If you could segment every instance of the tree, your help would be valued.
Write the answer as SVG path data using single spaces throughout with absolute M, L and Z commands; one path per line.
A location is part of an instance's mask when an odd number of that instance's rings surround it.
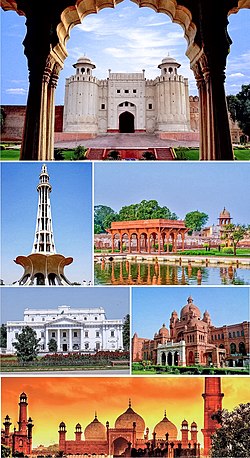
M 51 338 L 48 343 L 47 346 L 48 344 L 48 348 L 49 352 L 53 352 L 56 353 L 57 351 L 57 341 L 55 339 Z
M 124 318 L 123 329 L 123 342 L 124 350 L 127 351 L 129 350 L 130 346 L 130 317 L 128 313 Z
M 25 326 L 22 330 L 22 332 L 18 335 L 17 340 L 17 342 L 14 342 L 13 345 L 16 350 L 16 354 L 18 358 L 21 362 L 26 362 L 33 361 L 37 356 L 39 349 L 39 341 L 41 340 L 36 338 L 36 333 L 31 327 L 27 326 Z
M 118 221 L 131 220 L 138 220 L 153 219 L 162 218 L 175 220 L 177 219 L 177 215 L 169 210 L 166 206 L 160 207 L 156 200 L 144 200 L 137 204 L 133 204 L 129 206 L 122 207 L 118 215 Z
M 222 426 L 216 430 L 215 434 L 213 434 L 212 439 L 211 456 L 212 458 L 223 457 L 237 457 L 241 458 L 250 456 L 249 426 L 250 422 L 250 403 L 245 404 L 241 404 L 235 408 L 232 412 L 225 410 L 219 412 L 213 416 L 219 423 Z
M 55 148 L 54 151 L 54 160 L 59 161 L 61 161 L 65 159 L 64 157 L 63 150 L 61 149 Z
M 85 160 L 86 158 L 87 147 L 86 149 L 84 146 L 78 145 L 75 149 L 73 156 L 73 160 Z
M 115 211 L 110 207 L 102 205 L 99 205 L 94 207 L 94 223 L 95 233 L 104 233 L 105 231 L 105 229 L 103 224 L 105 219 L 108 215 L 116 215 Z M 98 232 L 95 231 L 97 230 Z
M 120 155 L 119 151 L 115 150 L 113 150 L 109 152 L 107 158 L 109 160 L 120 160 Z
M 105 217 L 103 221 L 103 226 L 105 230 L 106 230 L 106 229 L 111 227 L 111 223 L 115 221 L 117 221 L 117 219 L 118 215 L 115 213 L 111 214 L 110 214 Z
M 10 447 L 6 446 L 2 444 L 1 447 L 1 457 L 3 458 L 7 458 L 12 456 Z
M 226 241 L 228 243 L 233 245 L 234 253 L 235 256 L 236 254 L 236 249 L 238 244 L 244 237 L 248 232 L 250 228 L 244 225 L 235 225 L 231 223 L 230 223 L 223 226 L 223 231 L 221 235 L 221 239 Z
M 7 346 L 7 328 L 6 324 L 2 324 L 0 330 L 0 347 L 2 348 L 6 348 Z
M 185 218 L 185 222 L 186 226 L 190 229 L 190 232 L 197 231 L 199 231 L 204 227 L 208 220 L 208 215 L 202 212 L 199 212 L 197 209 L 196 211 L 190 212 L 186 214 Z
M 242 85 L 241 90 L 238 94 L 234 95 L 229 95 L 227 98 L 228 109 L 234 122 L 237 121 L 244 134 L 250 136 L 250 84 L 248 85 Z

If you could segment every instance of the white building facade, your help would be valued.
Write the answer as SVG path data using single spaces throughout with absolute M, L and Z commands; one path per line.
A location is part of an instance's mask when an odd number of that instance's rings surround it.
M 11 321 L 7 322 L 7 353 L 14 353 L 15 351 L 13 344 L 25 326 L 29 326 L 35 331 L 37 336 L 40 340 L 40 348 L 41 352 L 48 353 L 48 344 L 51 338 L 57 342 L 57 352 L 68 352 L 79 351 L 89 353 L 99 350 L 107 350 L 114 351 L 123 349 L 123 336 L 122 338 L 123 322 L 119 319 L 107 321 L 103 307 L 95 308 L 72 308 L 69 306 L 63 305 L 56 309 L 38 310 L 25 308 L 23 321 Z
M 145 75 L 145 69 L 137 73 L 113 73 L 110 69 L 107 80 L 98 80 L 92 73 L 96 66 L 86 57 L 81 57 L 74 66 L 76 70 L 76 74 L 66 79 L 64 109 L 64 124 L 63 131 L 68 132 L 81 132 L 95 134 L 122 132 L 126 133 L 141 132 L 153 133 L 170 132 L 190 132 L 190 113 L 188 79 L 178 74 L 179 63 L 171 57 L 164 58 L 159 66 L 160 76 L 152 80 L 146 80 Z

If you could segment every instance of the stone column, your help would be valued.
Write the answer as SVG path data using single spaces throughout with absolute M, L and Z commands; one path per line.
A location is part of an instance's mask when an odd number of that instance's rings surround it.
M 185 248 L 185 232 L 182 232 L 181 236 L 182 238 L 182 250 L 186 249 Z
M 54 135 L 54 91 L 59 70 L 63 67 L 63 62 L 67 54 L 64 44 L 60 42 L 57 33 L 57 27 L 60 21 L 61 7 L 57 4 L 52 5 L 48 3 L 48 0 L 44 0 L 43 8 L 41 9 L 33 2 L 23 2 L 22 6 L 26 19 L 27 34 L 23 42 L 24 48 L 24 53 L 27 58 L 29 74 L 29 88 L 20 159 L 23 160 L 38 160 L 53 159 L 54 155 L 53 147 Z M 56 64 L 55 70 L 52 69 Z
M 60 329 L 58 329 L 57 332 L 57 349 L 59 352 L 61 348 L 60 341 Z
M 120 236 L 120 253 L 124 252 L 123 251 L 122 245 L 123 243 L 122 244 L 123 241 L 121 233 Z
M 72 351 L 72 330 L 73 329 L 69 328 L 69 351 Z
M 46 326 L 45 331 L 45 346 L 44 344 L 45 351 L 48 351 L 48 347 L 47 345 L 49 341 L 48 329 Z
M 80 330 L 80 351 L 84 350 L 84 330 L 82 327 Z
M 113 254 L 115 249 L 114 244 L 114 237 L 115 237 L 112 233 L 111 236 L 111 249 Z
M 194 4 L 192 8 L 196 9 L 197 21 L 196 19 L 197 32 L 195 40 L 201 48 L 197 54 L 191 61 L 191 68 L 193 69 L 199 90 L 200 104 L 200 160 L 233 160 L 233 154 L 224 85 L 226 62 L 231 43 L 230 37 L 227 32 L 228 18 L 228 13 L 233 5 L 232 1 L 218 3 L 216 0 L 205 1 L 201 0 Z

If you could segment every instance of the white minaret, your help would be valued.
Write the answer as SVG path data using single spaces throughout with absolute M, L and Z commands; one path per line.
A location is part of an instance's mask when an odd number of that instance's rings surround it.
M 47 166 L 43 163 L 39 179 L 39 183 L 37 187 L 37 190 L 39 194 L 38 204 L 37 219 L 36 225 L 35 236 L 33 246 L 32 253 L 51 254 L 55 254 L 56 252 L 53 233 L 52 222 L 51 208 L 50 199 L 50 195 L 52 188 L 51 184 L 49 182 L 49 176 L 47 170 Z

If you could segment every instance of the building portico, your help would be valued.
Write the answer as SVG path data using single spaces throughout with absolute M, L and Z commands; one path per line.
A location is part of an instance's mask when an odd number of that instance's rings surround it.
M 60 306 L 56 309 L 39 310 L 29 309 L 24 309 L 24 321 L 15 321 L 7 322 L 7 353 L 15 353 L 13 345 L 24 326 L 29 326 L 35 331 L 37 336 L 40 340 L 40 352 L 48 352 L 48 345 L 52 338 L 57 342 L 57 352 L 64 352 L 81 351 L 92 352 L 100 350 L 109 350 L 114 351 L 123 349 L 122 331 L 123 327 L 122 320 L 118 319 L 111 320 L 107 320 L 104 309 L 102 307 L 90 309 L 75 309 L 68 306 Z

